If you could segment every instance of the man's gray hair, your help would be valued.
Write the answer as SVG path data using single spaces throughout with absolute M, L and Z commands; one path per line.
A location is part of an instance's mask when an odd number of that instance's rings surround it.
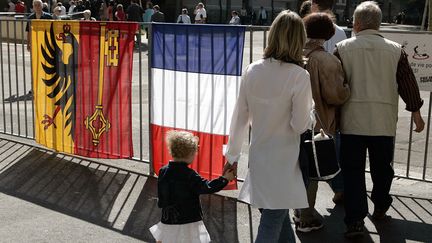
M 354 12 L 354 23 L 355 23 L 359 24 L 360 30 L 371 29 L 379 30 L 380 25 L 382 20 L 382 14 L 381 10 L 378 5 L 375 1 L 365 1 L 367 2 L 363 2 L 357 6 Z

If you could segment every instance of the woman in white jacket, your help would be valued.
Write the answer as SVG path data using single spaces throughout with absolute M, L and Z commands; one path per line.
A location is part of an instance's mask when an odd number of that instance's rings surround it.
M 289 209 L 308 207 L 305 188 L 298 160 L 299 155 L 300 135 L 311 126 L 312 119 L 310 115 L 313 107 L 313 102 L 309 74 L 303 67 L 303 58 L 302 54 L 306 38 L 304 26 L 301 18 L 295 13 L 287 10 L 280 13 L 273 22 L 269 32 L 268 45 L 264 52 L 264 58 L 249 65 L 243 75 L 238 98 L 232 118 L 228 145 L 225 155 L 228 161 L 226 168 L 235 166 L 240 157 L 241 148 L 250 125 L 251 127 L 251 136 L 249 152 L 249 166 L 245 182 L 240 192 L 239 199 L 261 209 L 262 213 L 256 242 L 295 242 L 293 231 L 290 224 Z

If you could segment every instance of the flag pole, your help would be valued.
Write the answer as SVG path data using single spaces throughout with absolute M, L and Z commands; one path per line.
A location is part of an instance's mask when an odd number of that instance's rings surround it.
M 148 27 L 148 110 L 149 108 L 148 113 L 149 135 L 149 172 L 150 176 L 155 174 L 153 162 L 154 161 L 153 156 L 153 140 L 152 123 L 151 125 L 152 119 L 152 108 L 153 104 L 152 97 L 152 84 L 153 80 L 152 69 L 153 62 L 152 64 L 153 48 L 153 39 L 152 41 L 153 35 L 153 24 L 149 24 Z

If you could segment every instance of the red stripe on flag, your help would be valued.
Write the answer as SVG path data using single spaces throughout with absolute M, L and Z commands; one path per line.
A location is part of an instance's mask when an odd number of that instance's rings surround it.
M 105 23 L 106 32 L 105 34 L 108 51 L 105 53 L 104 43 L 100 43 L 101 35 L 101 28 L 102 24 L 97 22 L 80 22 L 80 43 L 79 82 L 83 85 L 78 85 L 77 93 L 76 106 L 77 113 L 76 120 L 76 128 L 75 153 L 83 156 L 103 158 L 130 158 L 133 156 L 131 107 L 131 76 L 133 60 L 133 45 L 134 35 L 137 28 L 137 24 L 125 23 Z M 93 144 L 93 134 L 86 128 L 85 121 L 95 113 L 96 109 L 101 104 L 103 115 L 110 125 L 110 128 L 101 135 L 97 145 Z M 103 82 L 102 103 L 98 104 L 100 57 L 101 52 L 104 56 L 103 71 Z M 101 124 L 102 119 L 98 118 L 92 123 L 97 130 L 101 128 Z M 118 65 L 108 62 L 108 56 L 118 60 Z
M 199 173 L 203 177 L 210 180 L 215 179 L 222 175 L 224 165 L 226 160 L 223 155 L 223 145 L 228 142 L 228 136 L 193 131 L 189 131 L 199 138 L 199 150 L 197 156 L 190 167 Z M 168 131 L 173 130 L 179 130 L 188 131 L 183 129 L 177 129 L 155 125 L 151 123 L 150 127 L 152 136 L 152 160 L 154 171 L 158 174 L 161 167 L 167 164 L 172 158 L 169 153 L 166 143 L 165 136 Z M 236 181 L 232 181 L 223 189 L 228 190 L 238 189 Z
M 91 156 L 90 151 L 93 151 L 92 138 L 92 134 L 86 129 L 84 121 L 92 113 L 97 101 L 99 69 L 99 41 L 100 25 L 80 23 L 79 59 L 78 76 L 78 83 L 76 91 L 76 116 L 75 137 L 74 141 L 75 147 L 75 153 L 84 156 Z

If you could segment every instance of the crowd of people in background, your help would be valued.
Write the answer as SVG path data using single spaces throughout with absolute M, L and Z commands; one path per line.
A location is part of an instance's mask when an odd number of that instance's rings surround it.
M 166 22 L 165 15 L 162 10 L 163 6 L 155 5 L 151 1 L 137 0 L 42 0 L 42 8 L 43 12 L 50 13 L 53 18 L 60 18 L 67 19 L 72 15 L 77 13 L 88 14 L 89 10 L 91 14 L 91 19 L 103 21 L 125 21 L 127 20 L 139 22 Z M 244 7 L 239 10 L 232 9 L 225 23 L 233 25 L 248 24 L 265 25 L 269 24 L 268 19 L 269 14 L 265 8 L 262 6 L 255 11 L 253 9 L 248 11 Z M 183 7 L 178 16 L 173 20 L 177 23 L 188 23 L 204 24 L 208 23 L 208 14 L 204 4 L 199 1 L 193 10 Z M 34 13 L 33 5 L 26 6 L 25 0 L 9 0 L 5 11 L 19 13 Z M 84 19 L 88 19 L 86 16 Z
M 134 15 L 137 11 L 135 7 L 137 1 L 125 0 L 42 0 L 42 11 L 52 15 L 52 17 L 57 18 L 64 15 L 66 20 L 69 16 L 78 13 L 86 14 L 90 11 L 92 19 L 104 21 L 123 21 L 127 20 L 127 15 Z M 8 0 L 7 8 L 3 10 L 8 12 L 21 13 L 27 13 L 31 14 L 35 12 L 32 3 L 28 8 L 23 0 Z M 143 15 L 137 21 L 143 22 Z M 147 4 L 151 4 L 150 0 Z M 146 19 L 150 22 L 152 20 Z
M 4 9 L 8 12 L 25 13 L 26 13 L 27 9 L 25 3 L 23 1 L 19 0 L 8 0 L 7 5 L 8 6 Z
M 224 9 L 224 15 L 220 15 L 220 10 L 216 15 L 214 9 L 210 11 L 210 15 L 201 1 L 194 8 L 183 6 L 177 16 L 174 12 L 172 6 L 153 5 L 152 0 L 137 0 L 136 3 L 143 9 L 144 13 L 142 17 L 142 22 L 152 22 L 151 16 L 154 12 L 158 12 L 155 22 L 166 22 L 189 23 L 187 20 L 179 22 L 179 16 L 182 19 L 187 16 L 191 19 L 190 23 L 200 23 L 201 24 L 209 22 L 208 16 L 209 14 L 211 23 L 226 24 L 257 25 L 270 25 L 272 20 L 277 14 L 279 10 L 273 11 L 268 7 L 260 6 L 249 6 L 243 5 L 240 10 L 236 7 Z M 106 21 L 126 21 L 128 7 L 132 4 L 131 0 L 42 0 L 43 4 L 43 11 L 56 16 L 63 16 L 63 19 L 76 13 L 82 13 L 86 10 L 90 10 L 92 17 L 97 20 Z M 26 14 L 33 13 L 32 4 L 32 0 L 6 0 L 0 4 L 1 10 L 21 14 Z M 407 20 L 406 13 L 402 11 L 394 15 L 391 21 L 397 24 L 406 24 Z M 352 28 L 352 20 L 345 16 L 342 18 L 347 21 L 342 24 Z M 164 7 L 170 9 L 168 16 L 162 16 Z M 335 13 L 335 17 L 338 23 L 343 23 L 339 19 L 339 15 Z M 59 15 L 56 9 L 60 3 L 61 11 Z M 157 11 L 153 10 L 155 6 L 160 9 Z M 309 2 L 303 0 L 303 4 Z M 298 15 L 302 16 L 301 11 Z M 118 10 L 120 14 L 116 14 Z M 236 12 L 233 16 L 234 11 Z

